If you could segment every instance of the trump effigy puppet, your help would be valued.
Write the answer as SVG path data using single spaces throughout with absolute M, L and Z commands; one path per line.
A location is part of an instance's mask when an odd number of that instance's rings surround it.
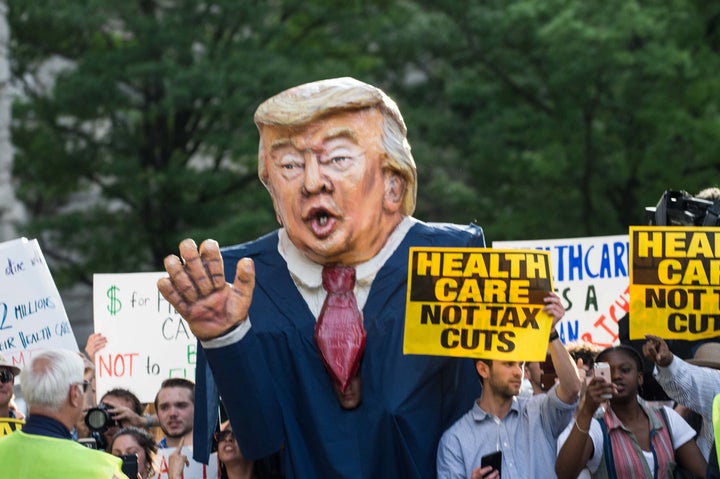
M 443 431 L 470 407 L 481 391 L 472 359 L 402 354 L 409 253 L 410 246 L 484 247 L 483 231 L 476 225 L 427 224 L 412 217 L 416 198 L 416 168 L 406 136 L 406 126 L 396 103 L 376 87 L 351 78 L 337 78 L 299 85 L 262 102 L 254 116 L 260 134 L 258 175 L 270 193 L 280 228 L 254 242 L 222 248 L 212 239 L 198 245 L 188 238 L 179 244 L 180 257 L 169 255 L 164 262 L 168 277 L 158 281 L 159 290 L 188 323 L 199 342 L 195 431 L 196 459 L 204 459 L 217 415 L 215 405 L 219 393 L 244 454 L 253 460 L 281 450 L 287 478 L 434 478 L 437 443 Z

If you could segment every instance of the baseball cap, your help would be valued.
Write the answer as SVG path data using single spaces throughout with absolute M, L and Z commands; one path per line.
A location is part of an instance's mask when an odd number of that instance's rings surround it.
M 0 367 L 5 367 L 11 370 L 14 375 L 17 376 L 20 374 L 21 370 L 9 360 L 5 358 L 1 353 L 0 356 Z

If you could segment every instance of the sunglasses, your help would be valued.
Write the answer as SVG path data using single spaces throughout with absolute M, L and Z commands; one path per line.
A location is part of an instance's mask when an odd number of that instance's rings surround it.
M 13 383 L 14 381 L 15 376 L 13 372 L 9 370 L 3 369 L 4 370 L 0 370 L 0 383 Z
M 229 438 L 229 440 L 234 440 L 235 438 L 233 432 L 230 430 L 223 430 L 225 431 L 216 432 L 214 436 L 216 441 L 219 443 Z
M 85 393 L 86 393 L 90 384 L 89 381 L 85 380 L 84 381 L 75 383 L 72 383 L 72 385 L 76 385 L 81 386 L 82 392 Z

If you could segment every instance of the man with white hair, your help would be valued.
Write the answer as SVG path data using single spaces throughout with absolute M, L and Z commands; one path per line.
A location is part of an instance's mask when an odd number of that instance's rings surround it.
M 127 478 L 121 471 L 122 460 L 106 453 L 87 448 L 72 440 L 71 431 L 83 412 L 83 397 L 88 384 L 83 378 L 84 365 L 80 356 L 75 352 L 63 350 L 41 350 L 33 353 L 29 362 L 21 373 L 21 382 L 29 413 L 24 428 L 0 439 L 0 461 L 3 477 L 18 479 L 29 478 L 36 479 L 55 478 L 61 470 L 62 476 L 76 479 Z

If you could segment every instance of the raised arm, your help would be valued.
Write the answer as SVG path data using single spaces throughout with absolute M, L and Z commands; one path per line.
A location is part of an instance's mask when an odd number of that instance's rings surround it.
M 95 357 L 98 351 L 104 348 L 107 344 L 108 340 L 103 334 L 99 332 L 95 332 L 89 336 L 85 347 L 85 351 L 91 362 L 95 363 Z
M 656 364 L 655 378 L 669 397 L 688 408 L 702 415 L 706 421 L 712 421 L 712 403 L 715 393 L 720 390 L 720 370 L 691 364 L 673 355 L 665 341 L 657 336 L 646 335 L 647 340 L 643 347 L 643 352 L 645 357 Z
M 577 368 L 569 353 L 559 338 L 550 341 L 548 349 L 559 381 L 557 392 L 558 396 L 565 404 L 573 404 L 577 399 L 581 389 L 581 381 L 577 371 Z M 556 325 L 564 315 L 565 310 L 561 303 L 560 297 L 555 293 L 551 293 L 544 298 L 545 304 L 544 311 L 553 316 L 552 328 L 554 329 Z
M 555 471 L 559 479 L 575 479 L 588 462 L 594 451 L 594 445 L 590 435 L 591 425 L 594 413 L 602 401 L 601 395 L 611 393 L 616 387 L 610 383 L 606 383 L 602 378 L 593 378 L 587 387 L 582 397 L 573 426 L 569 435 L 560 449 L 556 460 Z

